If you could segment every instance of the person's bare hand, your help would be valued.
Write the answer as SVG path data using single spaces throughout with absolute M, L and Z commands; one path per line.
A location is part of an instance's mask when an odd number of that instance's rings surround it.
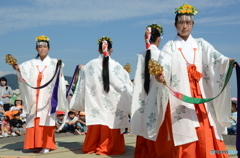
M 2 95 L 2 98 L 4 98 L 8 97 L 8 95 Z
M 155 78 L 158 82 L 163 83 L 165 82 L 165 79 L 162 73 L 161 75 L 160 75 L 155 76 Z
M 84 65 L 79 65 L 78 68 L 80 71 Z
M 19 70 L 19 65 L 18 64 L 14 64 L 13 66 L 12 64 L 13 69 L 15 70 Z
M 230 62 L 236 60 L 233 58 L 229 58 L 229 60 Z M 232 65 L 235 67 L 236 67 L 236 64 Z

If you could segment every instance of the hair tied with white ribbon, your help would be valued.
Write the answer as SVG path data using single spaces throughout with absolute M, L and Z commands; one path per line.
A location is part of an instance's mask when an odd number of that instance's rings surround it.
M 146 45 L 146 49 L 149 49 L 150 45 L 151 31 L 151 27 L 147 27 L 145 33 L 145 39 Z
M 106 56 L 104 57 L 109 56 L 108 49 L 108 44 L 106 40 L 103 40 L 102 43 L 102 47 L 103 55 Z

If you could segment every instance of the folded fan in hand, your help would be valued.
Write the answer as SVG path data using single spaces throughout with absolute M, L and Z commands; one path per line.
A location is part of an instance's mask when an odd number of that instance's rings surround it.
M 14 65 L 17 64 L 17 60 L 12 56 L 13 55 L 7 54 L 5 59 L 6 63 L 10 65 Z
M 124 68 L 129 74 L 131 71 L 131 66 L 128 62 L 124 67 Z

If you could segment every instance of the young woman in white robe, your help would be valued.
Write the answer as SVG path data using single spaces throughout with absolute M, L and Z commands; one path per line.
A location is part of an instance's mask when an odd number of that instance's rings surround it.
M 134 89 L 131 110 L 131 124 L 130 133 L 137 135 L 136 147 L 134 157 L 137 158 L 142 158 L 149 157 L 147 158 L 166 157 L 172 157 L 174 156 L 171 154 L 173 145 L 162 138 L 168 138 L 166 127 L 171 123 L 169 122 L 157 122 L 158 119 L 164 120 L 164 117 L 170 117 L 168 116 L 164 116 L 161 112 L 162 107 L 158 97 L 158 91 L 157 82 L 154 76 L 150 75 L 148 65 L 150 59 L 158 60 L 159 56 L 161 52 L 158 48 L 160 44 L 162 33 L 163 35 L 163 28 L 159 25 L 154 24 L 147 26 L 145 34 L 146 48 L 147 50 L 143 52 L 138 54 L 137 67 L 134 80 Z M 160 130 L 160 123 L 162 126 Z M 162 133 L 159 136 L 158 133 Z
M 132 90 L 132 83 L 126 70 L 117 62 L 110 57 L 112 50 L 112 43 L 109 37 L 104 37 L 99 40 L 99 57 L 88 62 L 81 70 L 77 84 L 76 90 L 70 103 L 70 109 L 77 111 L 86 111 L 86 124 L 88 128 L 82 151 L 85 153 L 95 153 L 101 155 L 117 155 L 125 153 L 125 147 L 124 138 L 122 133 L 129 127 L 128 115 L 130 114 L 130 110 Z
M 47 55 L 50 49 L 49 40 L 48 36 L 37 36 L 36 49 L 38 53 L 36 58 L 25 62 L 20 65 L 13 65 L 13 67 L 17 72 L 19 87 L 21 93 L 21 97 L 23 101 L 24 110 L 27 114 L 26 123 L 26 131 L 24 143 L 24 149 L 41 149 L 39 153 L 45 153 L 55 149 L 56 149 L 54 133 L 55 123 L 55 113 L 51 113 L 53 104 L 51 100 L 54 96 L 52 95 L 57 95 L 58 99 L 57 105 L 59 110 L 65 111 L 68 107 L 67 108 L 66 91 L 65 80 L 61 69 L 58 75 L 58 72 L 51 83 L 47 86 L 43 88 L 39 89 L 35 89 L 31 88 L 24 83 L 23 78 L 31 87 L 39 87 L 43 85 L 49 81 L 53 77 L 58 59 L 51 58 Z M 57 94 L 53 94 L 53 90 L 58 76 L 59 83 L 58 86 Z
M 229 64 L 230 59 L 221 54 L 208 42 L 201 38 L 197 39 L 193 38 L 191 34 L 194 24 L 193 15 L 197 13 L 197 10 L 193 7 L 187 4 L 176 8 L 175 26 L 178 32 L 178 33 L 175 39 L 168 42 L 164 45 L 163 50 L 160 55 L 159 62 L 164 68 L 164 76 L 165 80 L 160 79 L 160 75 L 155 78 L 160 82 L 164 81 L 175 91 L 196 98 L 211 98 L 218 95 L 217 94 L 221 91 Z M 230 96 L 229 85 L 225 89 L 219 97 L 209 102 L 201 104 L 192 104 L 184 102 L 178 99 L 165 87 L 160 94 L 160 98 L 165 92 L 168 96 L 164 98 L 166 104 L 169 100 L 171 112 L 171 120 L 172 132 L 169 131 L 169 135 L 173 136 L 172 142 L 173 142 L 177 151 L 177 158 L 190 158 L 197 157 L 205 158 L 212 157 L 216 158 L 228 157 L 228 154 L 215 154 L 214 150 L 226 150 L 223 140 L 222 133 L 225 127 L 229 125 L 230 107 Z

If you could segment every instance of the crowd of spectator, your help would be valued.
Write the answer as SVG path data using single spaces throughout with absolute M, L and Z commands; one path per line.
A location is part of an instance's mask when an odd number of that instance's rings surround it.
M 10 109 L 6 112 L 3 107 L 4 103 L 0 100 L 0 137 L 3 138 L 1 137 L 17 136 L 24 135 L 26 130 L 25 126 L 26 122 L 26 114 L 23 110 L 22 105 L 21 106 L 22 102 L 18 97 L 17 99 L 14 106 L 10 106 Z M 85 120 L 85 112 L 69 111 L 66 117 L 66 119 L 64 122 L 65 112 L 61 111 L 57 111 L 56 114 L 56 122 L 55 133 L 71 133 L 83 135 L 87 133 L 87 128 Z
M 0 137 L 18 136 L 23 135 L 25 134 L 26 114 L 23 110 L 21 104 L 17 104 L 18 101 L 22 101 L 19 99 L 15 101 L 15 105 L 10 108 L 10 110 L 6 111 L 5 111 L 3 107 L 4 104 L 1 100 L 0 103 Z
M 85 112 L 75 111 L 69 111 L 67 115 L 67 117 L 65 123 L 64 122 L 64 118 L 65 116 L 65 112 L 61 111 L 57 111 L 56 116 L 57 114 L 56 123 L 56 128 L 55 132 L 58 133 L 71 133 L 83 135 L 87 133 L 87 128 L 85 118 Z M 63 126 L 63 123 L 65 124 Z

